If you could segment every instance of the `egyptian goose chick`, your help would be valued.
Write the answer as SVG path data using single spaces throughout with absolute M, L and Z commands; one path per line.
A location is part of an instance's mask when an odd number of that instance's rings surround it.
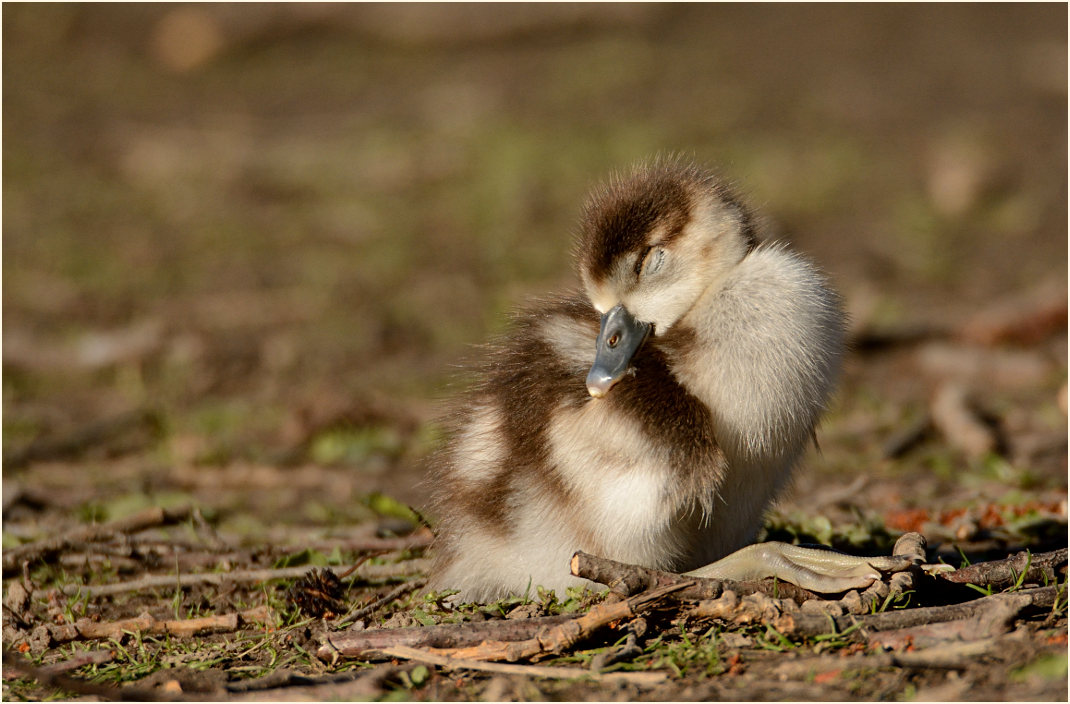
M 785 484 L 814 431 L 835 382 L 843 350 L 844 318 L 838 297 L 815 267 L 781 245 L 759 245 L 753 216 L 723 183 L 706 171 L 683 162 L 668 160 L 640 167 L 596 190 L 586 205 L 575 251 L 584 292 L 538 301 L 517 317 L 511 333 L 490 349 L 481 370 L 481 380 L 455 415 L 452 440 L 436 460 L 434 509 L 439 521 L 432 587 L 459 590 L 461 599 L 479 601 L 532 591 L 536 585 L 558 590 L 588 582 L 569 575 L 569 559 L 577 550 L 654 568 L 736 580 L 774 576 L 813 589 L 830 592 L 865 586 L 895 562 L 773 543 L 750 546 L 767 508 Z

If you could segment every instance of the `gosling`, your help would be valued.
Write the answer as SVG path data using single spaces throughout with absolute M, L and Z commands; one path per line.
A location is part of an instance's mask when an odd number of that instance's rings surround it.
M 489 349 L 479 371 L 480 380 L 453 415 L 451 441 L 434 459 L 432 511 L 439 518 L 431 587 L 456 590 L 463 601 L 488 601 L 545 587 L 563 595 L 567 587 L 592 584 L 569 574 L 570 557 L 578 550 L 652 568 L 726 579 L 753 579 L 771 575 L 816 591 L 835 592 L 866 586 L 880 576 L 881 560 L 775 543 L 751 545 L 768 507 L 787 483 L 829 399 L 842 363 L 845 320 L 839 297 L 814 265 L 782 245 L 759 243 L 756 219 L 726 184 L 709 171 L 679 160 L 661 159 L 614 178 L 593 192 L 585 206 L 574 252 L 583 292 L 537 300 L 516 317 L 511 332 Z

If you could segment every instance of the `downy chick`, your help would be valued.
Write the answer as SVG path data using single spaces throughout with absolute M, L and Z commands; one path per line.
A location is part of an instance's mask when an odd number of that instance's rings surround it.
M 451 442 L 435 461 L 433 511 L 439 519 L 432 587 L 458 589 L 463 600 L 490 600 L 543 586 L 563 593 L 566 586 L 590 584 L 569 574 L 569 558 L 578 550 L 644 566 L 723 578 L 746 579 L 773 575 L 808 588 L 831 592 L 863 586 L 879 576 L 877 561 L 776 543 L 749 546 L 761 525 L 764 512 L 787 482 L 825 407 L 839 371 L 844 344 L 844 317 L 839 298 L 816 267 L 784 246 L 759 244 L 754 216 L 721 180 L 699 167 L 676 160 L 661 160 L 609 181 L 588 198 L 574 251 L 584 291 L 536 301 L 516 317 L 511 332 L 487 351 L 479 381 L 456 412 Z

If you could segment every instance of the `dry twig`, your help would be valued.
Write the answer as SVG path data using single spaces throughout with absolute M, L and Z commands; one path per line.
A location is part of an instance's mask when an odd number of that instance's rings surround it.
M 429 547 L 433 539 L 433 534 L 426 530 L 419 530 L 409 535 L 400 537 L 376 537 L 354 538 L 337 541 L 325 541 L 312 544 L 312 548 L 326 552 L 337 548 L 343 551 L 364 552 L 389 552 Z
M 976 617 L 994 609 L 1006 610 L 1008 606 L 1013 608 L 1015 614 L 1028 607 L 1050 607 L 1056 599 L 1057 587 L 1053 585 L 1006 594 L 999 594 L 960 604 L 899 610 L 859 616 L 850 614 L 838 616 L 801 612 L 783 614 L 774 624 L 778 631 L 787 635 L 802 636 L 813 636 L 843 632 L 853 627 L 863 631 L 884 631 Z
M 883 459 L 896 459 L 902 457 L 919 444 L 929 435 L 933 427 L 932 418 L 929 413 L 925 412 L 911 423 L 895 433 L 884 442 L 881 453 Z
M 648 608 L 667 595 L 688 588 L 686 581 L 646 592 L 623 601 L 595 606 L 586 614 L 518 620 L 471 623 L 415 629 L 388 629 L 356 632 L 328 638 L 317 654 L 321 659 L 332 661 L 340 657 L 358 657 L 373 651 L 385 653 L 391 648 L 401 645 L 408 647 L 415 643 L 433 648 L 430 653 L 468 659 L 513 661 L 546 653 L 558 653 L 607 624 L 622 619 L 631 617 Z
M 1002 588 L 1012 586 L 1020 579 L 1025 583 L 1036 583 L 1044 580 L 1055 581 L 1058 576 L 1065 576 L 1069 550 L 1063 548 L 1052 552 L 1032 554 L 1024 551 L 1006 559 L 979 563 L 940 575 L 941 578 L 955 583 Z
M 134 618 L 108 622 L 95 622 L 84 619 L 68 625 L 44 625 L 53 643 L 60 643 L 75 640 L 119 639 L 126 633 L 140 633 L 146 635 L 170 635 L 178 637 L 186 637 L 207 633 L 232 632 L 249 623 L 258 622 L 266 622 L 270 614 L 266 606 L 245 611 L 190 619 L 168 620 L 158 620 L 146 613 Z
M 649 686 L 659 684 L 667 679 L 667 674 L 663 672 L 623 672 L 601 673 L 581 668 L 509 664 L 467 660 L 434 653 L 403 646 L 395 646 L 382 651 L 388 656 L 416 660 L 452 669 L 468 669 L 525 676 L 562 679 L 587 678 L 608 682 L 624 682 L 632 684 Z
M 383 681 L 399 672 L 400 668 L 394 665 L 383 664 L 370 669 L 360 669 L 317 676 L 304 675 L 287 668 L 282 668 L 262 677 L 228 682 L 225 686 L 227 692 L 234 694 L 271 690 L 285 688 L 306 688 L 335 686 L 357 682 L 363 682 L 368 688 L 367 698 L 373 698 Z M 309 698 L 322 700 L 338 696 L 344 696 L 324 690 L 324 697 Z
M 821 655 L 814 657 L 802 657 L 781 662 L 772 672 L 779 678 L 811 678 L 822 673 L 842 672 L 854 670 L 874 671 L 879 668 L 894 667 L 960 669 L 970 666 L 970 659 L 990 654 L 999 648 L 999 640 L 992 638 L 962 643 L 953 642 L 909 652 L 881 652 L 856 655 Z
M 69 659 L 41 667 L 40 671 L 51 675 L 60 674 L 72 671 L 87 665 L 100 665 L 114 660 L 115 656 L 115 651 L 108 649 L 99 649 L 81 652 Z
M 994 345 L 1002 343 L 1025 345 L 1035 344 L 1058 332 L 1067 329 L 1067 297 L 1065 284 L 1048 281 L 1022 296 L 1017 296 L 1000 302 L 975 314 L 964 323 L 957 332 L 960 337 L 969 342 L 984 345 Z
M 400 585 L 385 595 L 375 600 L 371 603 L 361 608 L 352 610 L 336 623 L 335 627 L 340 628 L 374 612 L 402 596 L 422 587 L 426 584 L 427 579 L 417 579 Z

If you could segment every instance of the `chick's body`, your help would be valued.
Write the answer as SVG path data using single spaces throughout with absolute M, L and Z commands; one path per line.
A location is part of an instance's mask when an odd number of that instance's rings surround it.
M 639 169 L 594 195 L 588 205 L 577 251 L 585 292 L 536 302 L 516 318 L 511 334 L 488 351 L 479 385 L 464 399 L 450 444 L 437 459 L 435 512 L 439 519 L 433 580 L 435 587 L 458 589 L 465 600 L 489 600 L 543 586 L 558 590 L 585 582 L 569 575 L 569 558 L 577 550 L 660 569 L 689 570 L 725 556 L 751 542 L 771 501 L 784 486 L 828 399 L 838 368 L 843 342 L 843 318 L 837 297 L 812 265 L 783 247 L 756 245 L 750 215 L 712 175 L 686 164 L 669 162 Z M 617 308 L 652 332 L 605 384 L 590 379 L 617 343 L 606 321 Z

